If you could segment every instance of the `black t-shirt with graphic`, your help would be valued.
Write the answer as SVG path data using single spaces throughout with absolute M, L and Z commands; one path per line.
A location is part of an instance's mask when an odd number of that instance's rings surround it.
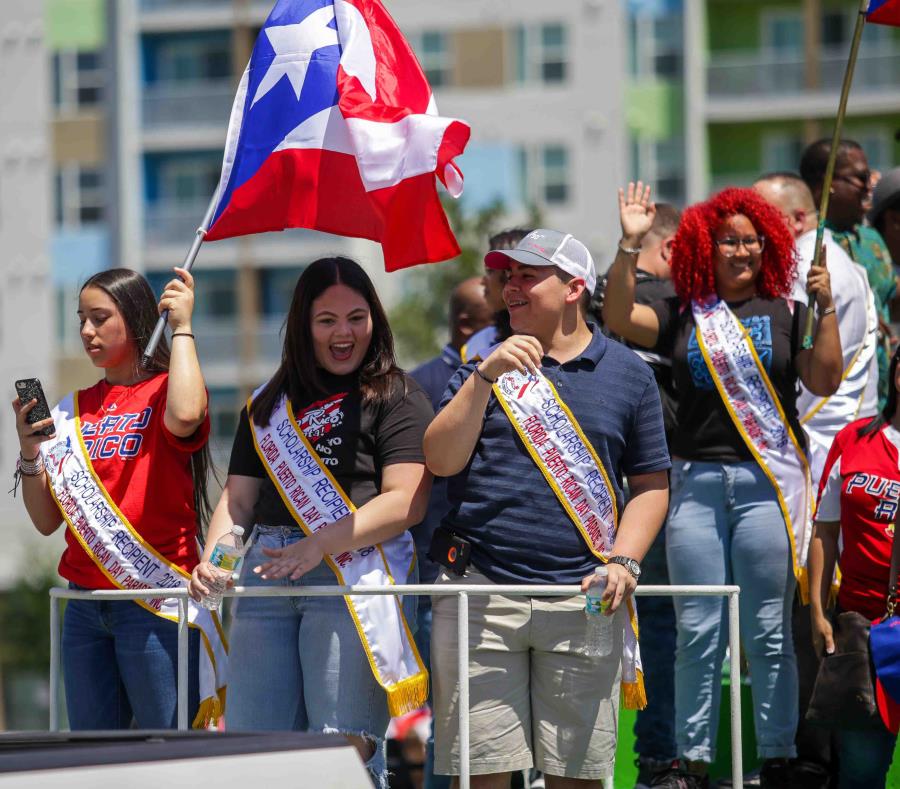
M 434 414 L 427 395 L 412 378 L 405 376 L 406 394 L 400 385 L 383 405 L 363 404 L 356 377 L 323 375 L 328 394 L 302 398 L 293 405 L 298 424 L 320 457 L 353 503 L 359 508 L 376 496 L 381 489 L 381 471 L 386 466 L 398 463 L 424 463 L 423 442 L 424 433 Z M 241 413 L 229 464 L 229 474 L 261 478 L 263 482 L 254 511 L 254 522 L 270 525 L 291 525 L 295 522 L 268 476 L 255 448 L 246 408 Z
M 715 386 L 697 341 L 693 316 L 690 306 L 682 306 L 678 297 L 656 301 L 651 304 L 659 319 L 660 329 L 655 351 L 672 359 L 674 384 L 677 402 L 676 428 L 672 439 L 671 454 L 687 460 L 725 462 L 753 461 L 753 457 L 735 426 Z M 800 444 L 805 448 L 805 436 L 799 424 L 796 405 L 798 381 L 795 365 L 796 354 L 802 349 L 802 338 L 807 312 L 807 305 L 782 299 L 774 300 L 754 297 L 740 302 L 728 302 L 728 306 L 749 333 L 756 351 L 778 396 L 785 414 Z

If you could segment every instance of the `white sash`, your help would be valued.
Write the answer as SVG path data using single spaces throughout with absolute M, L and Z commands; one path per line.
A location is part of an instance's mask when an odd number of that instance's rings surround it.
M 712 378 L 735 425 L 755 459 L 774 487 L 782 513 L 791 547 L 793 568 L 804 602 L 808 593 L 806 570 L 807 551 L 811 539 L 813 503 L 810 473 L 806 458 L 786 418 L 780 402 L 746 330 L 723 301 L 716 300 L 703 304 L 693 301 L 692 306 L 698 343 Z
M 68 395 L 53 410 L 52 415 L 57 431 L 57 441 L 41 444 L 41 451 L 50 483 L 50 489 L 71 533 L 109 581 L 118 589 L 183 588 L 190 576 L 182 569 L 167 560 L 142 538 L 117 507 L 94 470 L 82 438 L 77 393 Z M 218 616 L 188 600 L 189 626 L 199 628 L 204 648 L 200 650 L 199 673 L 200 707 L 193 723 L 193 728 L 206 728 L 224 713 L 227 645 Z M 178 604 L 175 598 L 153 598 L 134 601 L 155 615 L 178 622 Z
M 500 404 L 529 453 L 594 556 L 605 563 L 614 544 L 618 518 L 615 496 L 606 469 L 574 417 L 549 380 L 542 374 L 524 374 L 514 371 L 501 375 L 492 388 Z M 629 626 L 624 628 L 622 664 L 622 687 L 625 706 L 630 709 L 642 709 L 647 705 L 638 639 L 638 622 L 633 602 L 628 599 Z
M 282 396 L 272 413 L 268 427 L 260 427 L 251 421 L 256 449 L 272 481 L 289 511 L 304 532 L 310 535 L 352 513 L 356 508 L 323 463 L 298 425 L 288 399 Z M 428 678 L 401 607 L 399 596 L 351 595 L 344 598 L 357 629 L 375 678 L 386 692 L 389 710 L 394 717 L 422 707 L 427 700 Z M 380 544 L 325 557 L 340 585 L 381 586 L 407 582 L 415 561 L 415 553 L 411 536 L 405 530 L 401 535 Z M 261 389 L 248 402 L 248 414 L 253 400 Z
M 844 372 L 838 390 L 829 397 L 821 398 L 814 402 L 806 413 L 801 416 L 800 422 L 805 428 L 810 440 L 810 453 L 813 479 L 816 484 L 835 435 L 846 425 L 860 417 L 871 415 L 860 412 L 870 379 L 878 342 L 878 319 L 872 292 L 866 282 L 867 304 L 867 324 L 866 335 Z M 859 272 L 857 276 L 864 277 L 864 272 Z

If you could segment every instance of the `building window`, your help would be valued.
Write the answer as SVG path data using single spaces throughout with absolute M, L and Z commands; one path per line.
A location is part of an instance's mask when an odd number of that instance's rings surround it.
M 303 271 L 302 267 L 263 269 L 260 274 L 261 313 L 268 318 L 273 317 L 281 320 L 287 315 L 298 278 Z
M 534 27 L 519 26 L 513 32 L 513 43 L 514 73 L 518 83 L 539 82 L 547 84 L 555 84 L 565 82 L 568 76 L 568 31 L 564 25 L 557 23 L 550 23 Z
M 236 433 L 241 405 L 238 389 L 223 387 L 209 388 L 209 409 L 211 440 L 220 449 L 227 451 L 230 447 Z
M 660 202 L 683 204 L 685 197 L 685 167 L 684 140 L 678 136 L 662 140 L 644 140 L 636 138 L 631 139 L 631 152 L 632 180 L 642 180 L 653 187 L 655 199 Z
M 445 87 L 452 84 L 452 71 L 453 63 L 447 34 L 439 31 L 424 31 L 418 36 L 418 40 L 414 40 L 414 46 L 421 66 L 432 88 Z
M 195 298 L 194 317 L 197 323 L 212 322 L 218 325 L 224 322 L 231 322 L 237 316 L 237 275 L 234 269 L 206 269 L 200 268 L 192 271 L 195 281 Z M 171 270 L 147 271 L 146 276 L 157 297 L 160 297 L 166 285 L 174 276 Z
M 567 147 L 555 144 L 536 148 L 520 147 L 517 152 L 516 179 L 519 185 L 523 205 L 538 204 L 558 206 L 568 203 L 571 195 L 570 154 Z
M 80 109 L 99 105 L 103 101 L 104 73 L 103 57 L 101 51 L 74 51 L 69 50 L 53 53 L 52 69 L 54 104 L 57 110 L 64 112 L 74 112 Z
M 660 77 L 666 79 L 681 79 L 683 72 L 683 16 L 679 13 L 667 13 L 660 15 L 643 11 L 629 18 L 630 56 L 630 69 L 632 76 L 640 78 Z
M 82 165 L 78 163 L 70 163 L 58 168 L 55 174 L 55 217 L 57 226 L 72 228 L 99 224 L 104 221 L 104 174 L 102 169 Z
M 768 133 L 763 136 L 762 143 L 762 169 L 764 173 L 779 172 L 796 172 L 805 147 L 800 134 L 780 133 Z
M 182 82 L 226 80 L 232 76 L 230 35 L 226 32 L 213 31 L 209 33 L 169 34 L 162 36 L 147 36 L 144 40 L 145 64 L 145 78 L 149 83 L 162 82 Z
M 569 158 L 567 148 L 555 145 L 542 148 L 542 161 L 543 181 L 542 188 L 544 201 L 548 204 L 563 204 L 568 202 L 570 189 L 569 176 Z

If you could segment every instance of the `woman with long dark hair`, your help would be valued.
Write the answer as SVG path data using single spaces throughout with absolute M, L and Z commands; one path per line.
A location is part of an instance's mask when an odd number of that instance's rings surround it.
M 182 587 L 198 560 L 197 537 L 210 506 L 206 497 L 209 425 L 207 395 L 191 332 L 194 281 L 186 269 L 174 269 L 179 276 L 168 283 L 158 304 L 146 279 L 128 269 L 111 269 L 92 276 L 80 290 L 78 312 L 84 351 L 105 376 L 93 386 L 69 395 L 54 409 L 51 418 L 28 425 L 25 418 L 37 402 L 13 401 L 20 444 L 19 474 L 27 512 L 40 534 L 50 535 L 66 522 L 66 547 L 58 571 L 76 589 Z M 110 601 L 72 600 L 65 609 L 62 648 L 68 719 L 73 729 L 126 729 L 135 721 L 140 728 L 175 728 L 177 631 L 171 601 Z M 197 725 L 214 718 L 219 707 L 217 687 L 200 687 L 199 633 L 193 627 L 190 641 L 191 679 L 189 696 L 193 719 L 203 693 Z M 161 310 L 168 310 L 173 349 L 163 338 L 147 370 L 140 367 L 142 353 Z M 46 437 L 39 432 L 52 424 L 56 432 Z M 211 669 L 217 656 L 207 653 Z
M 872 621 L 885 615 L 900 484 L 900 412 L 898 408 L 898 362 L 900 355 L 897 351 L 890 361 L 888 394 L 885 406 L 880 414 L 851 422 L 837 434 L 827 457 L 821 482 L 814 534 L 809 553 L 810 611 L 814 649 L 820 658 L 834 653 L 835 647 L 832 625 L 827 613 L 835 565 L 840 564 L 841 581 L 836 608 L 841 612 L 858 612 Z M 862 731 L 842 729 L 840 733 L 839 786 L 843 789 L 884 787 L 896 744 L 896 735 L 885 727 Z
M 405 583 L 415 576 L 414 552 L 407 529 L 424 518 L 432 479 L 425 468 L 421 441 L 433 413 L 426 394 L 396 366 L 391 329 L 370 279 L 357 263 L 341 256 L 316 260 L 299 277 L 288 313 L 281 364 L 272 379 L 255 393 L 241 415 L 224 492 L 211 521 L 206 560 L 213 544 L 235 524 L 254 527 L 254 542 L 244 562 L 241 584 L 266 587 Z M 390 716 L 422 705 L 427 695 L 427 676 L 411 638 L 415 617 L 414 598 L 360 597 L 248 597 L 236 601 L 231 639 L 231 677 L 227 723 L 230 729 L 323 731 L 344 733 L 354 742 L 378 786 L 387 786 L 383 742 Z M 190 588 L 197 599 L 206 594 L 214 572 L 205 560 L 195 570 Z
M 603 314 L 610 329 L 632 342 L 670 358 L 678 403 L 672 446 L 671 498 L 665 547 L 672 584 L 737 584 L 741 586 L 740 619 L 742 642 L 750 665 L 758 751 L 763 760 L 762 787 L 789 787 L 798 711 L 797 667 L 791 639 L 791 611 L 796 582 L 803 582 L 806 551 L 811 534 L 811 484 L 796 407 L 797 379 L 816 395 L 827 396 L 836 391 L 842 372 L 841 347 L 828 273 L 824 266 L 811 268 L 806 287 L 815 297 L 819 317 L 811 348 L 802 347 L 807 305 L 789 300 L 796 267 L 794 242 L 779 213 L 751 189 L 729 189 L 685 210 L 672 247 L 672 277 L 677 296 L 642 306 L 634 302 L 635 260 L 656 211 L 641 183 L 619 194 L 623 236 L 608 281 Z M 675 697 L 676 741 L 682 761 L 651 784 L 676 789 L 708 786 L 708 765 L 714 761 L 721 684 L 718 680 L 725 654 L 727 612 L 723 599 L 686 597 L 675 599 L 677 630 Z

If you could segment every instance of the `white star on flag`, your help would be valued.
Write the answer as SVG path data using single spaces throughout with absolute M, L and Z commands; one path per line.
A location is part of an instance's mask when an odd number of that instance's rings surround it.
M 296 24 L 269 27 L 264 29 L 276 55 L 258 86 L 251 107 L 271 90 L 283 77 L 287 76 L 299 101 L 311 57 L 314 52 L 324 47 L 338 45 L 338 36 L 336 30 L 328 26 L 334 18 L 334 10 L 332 6 L 326 6 L 312 13 L 301 22 Z

